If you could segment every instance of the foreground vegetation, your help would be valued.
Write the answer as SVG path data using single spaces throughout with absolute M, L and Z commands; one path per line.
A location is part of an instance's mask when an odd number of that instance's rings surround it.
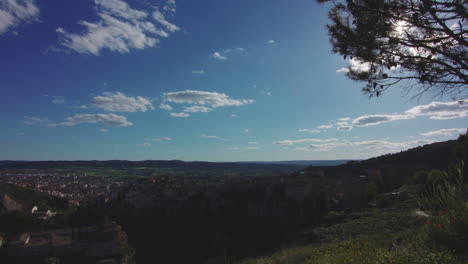
M 440 171 L 420 172 L 407 181 L 409 185 L 393 192 L 404 198 L 395 200 L 385 207 L 380 209 L 369 208 L 347 215 L 340 223 L 325 227 L 320 227 L 303 232 L 319 237 L 319 242 L 306 245 L 282 249 L 269 256 L 243 260 L 241 264 L 378 264 L 468 264 L 468 182 L 467 171 L 464 167 L 468 152 L 468 140 L 466 135 L 460 137 L 456 148 L 457 162 L 451 165 L 448 171 Z M 386 195 L 379 195 L 376 199 L 385 199 Z M 341 212 L 330 212 L 335 216 Z M 426 211 L 416 213 L 420 208 Z

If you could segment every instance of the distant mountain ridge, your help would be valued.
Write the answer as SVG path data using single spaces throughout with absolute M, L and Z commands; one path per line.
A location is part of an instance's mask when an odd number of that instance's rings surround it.
M 286 173 L 301 169 L 305 165 L 281 164 L 271 164 L 245 163 L 223 162 L 213 162 L 195 161 L 187 162 L 179 160 L 155 160 L 137 161 L 117 160 L 99 161 L 95 160 L 93 161 L 36 161 L 18 162 L 14 161 L 1 165 L 0 164 L 0 169 L 35 169 L 80 168 L 113 168 L 117 169 L 134 168 L 140 168 L 144 167 L 149 168 L 170 168 L 179 171 L 189 170 L 192 171 L 196 170 L 205 171 L 231 170 L 254 171 L 277 171 Z
M 334 167 L 339 170 L 360 170 L 364 167 L 399 166 L 420 166 L 439 169 L 446 169 L 449 163 L 455 159 L 452 149 L 456 140 L 449 140 L 449 141 L 433 143 L 403 151 L 397 153 L 387 154 L 365 160 L 302 160 L 280 161 L 250 161 L 228 162 L 185 161 L 177 160 L 149 160 L 139 161 L 117 160 L 110 160 L 102 161 L 98 160 L 80 161 L 0 161 L 0 169 L 24 169 L 67 168 L 81 168 L 85 167 L 104 168 L 116 168 L 116 169 L 145 167 L 152 168 L 170 168 L 181 171 L 186 170 L 226 170 L 231 169 L 235 170 L 272 171 L 276 170 L 286 172 L 298 170 L 307 167 Z
M 267 164 L 273 164 L 292 165 L 315 166 L 335 166 L 345 164 L 351 161 L 359 161 L 357 160 L 291 160 L 287 161 L 239 161 L 235 163 L 246 163 Z

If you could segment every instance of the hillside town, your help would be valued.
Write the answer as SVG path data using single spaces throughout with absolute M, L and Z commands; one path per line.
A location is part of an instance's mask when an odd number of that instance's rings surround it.
M 120 189 L 128 183 L 124 181 L 111 177 L 99 176 L 92 176 L 88 175 L 84 172 L 78 171 L 62 171 L 32 169 L 28 170 L 0 170 L 0 182 L 8 183 L 23 187 L 32 189 L 67 199 L 71 204 L 79 204 L 80 201 L 91 198 L 101 196 L 106 197 Z

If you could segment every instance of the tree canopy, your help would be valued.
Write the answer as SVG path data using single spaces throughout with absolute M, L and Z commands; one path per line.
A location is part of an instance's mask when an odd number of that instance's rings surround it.
M 327 25 L 333 52 L 350 59 L 350 67 L 342 69 L 350 79 L 367 82 L 362 91 L 371 97 L 380 95 L 390 87 L 398 84 L 407 92 L 415 92 L 414 97 L 426 94 L 437 97 L 450 96 L 454 99 L 463 99 L 468 97 L 468 77 L 467 38 L 468 34 L 467 15 L 468 2 L 462 0 L 345 0 L 341 1 L 333 1 L 334 4 L 329 13 L 332 24 Z M 316 0 L 320 2 L 330 2 L 326 0 Z

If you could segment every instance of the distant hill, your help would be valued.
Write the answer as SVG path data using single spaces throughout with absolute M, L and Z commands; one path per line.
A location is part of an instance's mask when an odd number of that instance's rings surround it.
M 289 161 L 240 161 L 236 163 L 244 163 L 265 164 L 273 164 L 292 165 L 313 166 L 335 166 L 343 164 L 354 160 L 291 160 Z
M 456 158 L 454 148 L 456 140 L 449 141 L 434 143 L 421 146 L 397 153 L 383 155 L 365 160 L 359 161 L 351 161 L 347 163 L 336 166 L 310 166 L 304 169 L 307 174 L 314 175 L 322 175 L 329 179 L 344 180 L 348 179 L 347 184 L 363 175 L 373 177 L 381 177 L 387 190 L 399 188 L 406 178 L 411 176 L 416 172 L 422 170 L 431 170 L 433 169 L 446 170 L 451 163 L 455 162 Z
M 429 169 L 438 169 L 442 170 L 446 169 L 450 163 L 455 161 L 456 157 L 454 151 L 454 146 L 457 140 L 451 140 L 443 142 L 439 142 L 416 147 L 405 151 L 401 151 L 397 153 L 387 154 L 361 161 L 358 162 L 352 161 L 338 167 L 346 168 L 350 169 L 354 167 L 388 167 L 392 166 L 397 167 L 426 167 Z
M 0 169 L 60 169 L 83 168 L 112 168 L 116 169 L 137 168 L 169 168 L 175 171 L 209 171 L 213 172 L 222 171 L 262 172 L 280 172 L 289 173 L 300 169 L 304 167 L 304 165 L 296 164 L 282 164 L 264 163 L 266 164 L 250 163 L 220 162 L 208 162 L 198 161 L 186 162 L 178 160 L 154 160 L 138 161 L 116 160 L 111 160 L 107 161 L 38 161 L 18 162 L 14 161 L 1 165 L 0 164 Z

